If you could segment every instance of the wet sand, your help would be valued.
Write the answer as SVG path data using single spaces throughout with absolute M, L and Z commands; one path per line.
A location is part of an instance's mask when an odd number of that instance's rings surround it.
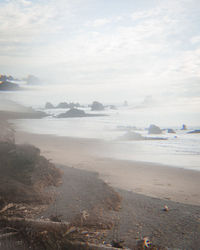
M 45 211 L 43 215 L 48 217 L 53 214 L 60 215 L 60 218 L 69 221 L 80 221 L 80 216 L 82 211 L 86 211 L 89 215 L 86 221 L 83 222 L 83 231 L 89 232 L 86 235 L 81 233 L 78 237 L 83 237 L 83 240 L 101 244 L 105 241 L 108 245 L 114 240 L 116 241 L 123 240 L 125 246 L 131 249 L 138 249 L 137 244 L 144 236 L 148 236 L 152 243 L 158 247 L 154 249 L 170 249 L 200 249 L 200 244 L 199 240 L 200 234 L 200 225 L 199 221 L 200 217 L 200 207 L 198 206 L 184 204 L 151 197 L 120 189 L 115 189 L 121 198 L 120 209 L 118 207 L 119 200 L 110 188 L 102 181 L 98 177 L 98 175 L 90 171 L 82 170 L 65 166 L 57 165 L 63 171 L 62 185 L 57 189 L 58 195 L 55 202 Z M 162 211 L 165 204 L 170 208 L 168 212 Z M 108 225 L 113 225 L 110 229 Z M 109 230 L 104 230 L 108 227 Z
M 94 172 L 99 173 L 100 178 L 114 187 L 121 197 L 121 208 L 119 212 L 115 212 L 114 226 L 107 236 L 102 238 L 109 243 L 113 240 L 124 240 L 124 245 L 132 249 L 136 249 L 137 242 L 145 236 L 148 236 L 153 243 L 161 248 L 155 249 L 200 249 L 200 197 L 199 190 L 200 172 L 181 169 L 150 163 L 125 161 L 108 158 L 103 157 L 103 152 L 109 152 L 112 146 L 112 144 L 97 140 L 60 137 L 45 135 L 39 135 L 17 131 L 16 134 L 16 143 L 30 143 L 40 148 L 43 155 L 52 161 L 58 164 L 62 164 L 61 168 L 64 174 L 63 179 L 63 185 L 59 188 L 61 194 L 50 208 L 49 213 L 56 213 L 68 218 L 75 212 L 74 207 L 78 208 L 77 212 L 83 210 L 88 210 L 88 204 L 94 204 L 91 206 L 101 206 L 102 198 L 97 202 L 96 197 L 105 197 L 98 185 Z M 168 212 L 163 211 L 164 205 L 170 207 Z M 67 197 L 71 197 L 72 201 L 72 206 L 71 208 Z M 109 217 L 105 216 L 105 221 L 110 221 Z
M 179 202 L 187 204 L 200 205 L 200 171 L 188 170 L 180 168 L 171 167 L 159 164 L 120 160 L 104 157 L 104 151 L 108 156 L 108 152 L 112 151 L 113 144 L 111 143 L 93 139 L 85 139 L 64 137 L 60 137 L 49 135 L 40 135 L 16 131 L 16 143 L 30 143 L 40 148 L 43 155 L 50 159 L 55 163 L 90 171 L 97 172 L 104 181 L 114 187 L 157 198 Z

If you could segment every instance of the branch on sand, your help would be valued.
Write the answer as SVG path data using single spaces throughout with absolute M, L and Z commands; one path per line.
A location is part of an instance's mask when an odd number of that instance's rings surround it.
M 9 209 L 14 207 L 15 205 L 12 203 L 10 203 L 5 206 L 0 210 L 0 214 L 8 210 Z
M 27 242 L 35 243 L 37 247 L 43 247 L 39 249 L 56 249 L 55 247 L 61 247 L 58 249 L 67 249 L 63 247 L 67 247 L 69 249 L 78 250 L 101 250 L 99 249 L 111 250 L 118 249 L 111 246 L 101 245 L 92 244 L 87 242 L 80 242 L 73 239 L 69 236 L 80 229 L 76 227 L 67 222 L 56 222 L 38 219 L 27 219 L 15 217 L 9 218 L 5 216 L 0 216 L 0 223 L 13 228 L 18 232 L 13 232 L 7 233 L 0 235 L 0 240 L 2 240 L 14 236 L 21 238 Z
M 19 233 L 17 232 L 9 232 L 11 233 L 0 234 L 0 240 L 1 240 L 4 239 L 2 240 L 6 239 L 11 238 L 9 237 L 15 236 Z
M 68 222 L 55 222 L 47 220 L 35 219 L 22 218 L 14 217 L 9 218 L 5 216 L 1 216 L 3 217 L 0 217 L 0 222 L 13 227 L 14 225 L 14 228 L 26 227 L 29 226 L 32 230 L 36 229 L 39 231 L 45 230 L 46 229 L 63 230 L 68 230 L 72 227 L 70 223 Z

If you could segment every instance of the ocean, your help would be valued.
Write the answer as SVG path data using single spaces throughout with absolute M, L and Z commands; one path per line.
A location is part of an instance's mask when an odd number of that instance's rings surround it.
M 189 108 L 178 105 L 172 107 L 159 105 L 140 106 L 134 103 L 130 103 L 127 107 L 123 105 L 123 99 L 121 102 L 103 102 L 103 104 L 112 104 L 116 106 L 116 111 L 108 107 L 103 111 L 95 112 L 90 110 L 88 106 L 90 99 L 79 100 L 78 96 L 68 99 L 66 92 L 52 92 L 52 88 L 49 92 L 45 91 L 27 90 L 25 91 L 1 93 L 0 98 L 6 98 L 24 105 L 33 107 L 33 108 L 47 112 L 50 116 L 40 119 L 27 119 L 14 121 L 16 127 L 20 130 L 40 134 L 48 134 L 60 136 L 64 136 L 101 139 L 111 143 L 113 146 L 112 150 L 104 154 L 105 157 L 112 157 L 118 159 L 141 161 L 145 161 L 155 163 L 159 163 L 176 167 L 196 170 L 200 171 L 200 134 L 188 134 L 189 130 L 200 129 L 200 118 L 198 110 L 190 109 Z M 66 109 L 44 109 L 45 102 L 50 101 L 55 105 L 61 102 L 79 102 L 85 106 L 81 108 L 88 113 L 98 113 L 105 114 L 108 116 L 75 118 L 56 118 L 55 116 L 68 110 Z M 167 140 L 126 141 L 119 139 L 128 131 L 133 131 L 145 136 L 149 137 L 147 129 L 150 124 L 154 124 L 163 129 L 171 128 L 175 130 L 176 134 L 170 134 L 163 130 L 162 135 L 152 135 L 150 136 L 166 138 Z M 183 123 L 187 125 L 188 130 L 180 130 Z

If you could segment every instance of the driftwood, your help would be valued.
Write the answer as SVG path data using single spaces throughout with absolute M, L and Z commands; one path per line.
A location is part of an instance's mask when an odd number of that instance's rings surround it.
M 18 234 L 17 232 L 9 232 L 11 233 L 0 234 L 0 240 L 2 240 L 7 239 Z
M 5 216 L 1 216 L 0 219 L 1 222 L 6 224 L 6 226 L 11 226 L 15 228 L 24 227 L 29 227 L 33 230 L 35 229 L 38 231 L 40 231 L 48 229 L 59 230 L 63 230 L 68 231 L 73 226 L 68 222 L 56 222 L 45 220 L 37 219 L 33 219 L 13 217 L 9 218 Z
M 26 218 L 12 217 L 0 216 L 0 221 L 1 227 L 6 228 L 10 227 L 17 231 L 16 232 L 12 232 L 0 234 L 0 241 L 15 235 L 24 242 L 25 245 L 38 249 L 53 250 L 58 248 L 59 244 L 69 244 L 68 236 L 77 230 L 74 226 L 67 222 L 57 222 L 45 220 L 37 219 L 30 219 Z
M 76 231 L 78 231 L 78 229 L 67 222 L 56 222 L 38 219 L 34 220 L 35 219 L 29 219 L 14 217 L 9 218 L 5 216 L 0 216 L 0 222 L 6 226 L 9 226 L 18 231 L 18 228 L 20 232 L 21 231 L 23 227 L 24 229 L 30 231 L 31 233 L 38 232 L 42 235 L 48 234 L 50 232 L 58 232 L 61 236 L 61 238 L 66 239 L 63 243 L 65 247 L 70 250 L 105 250 L 113 250 L 118 249 L 120 248 L 115 248 L 111 246 L 101 245 L 92 244 L 87 242 L 82 242 L 74 241 L 69 239 L 67 240 L 67 236 Z M 18 232 L 10 232 L 12 233 L 7 233 L 0 235 L 0 241 L 2 238 L 2 240 L 13 236 L 18 234 Z M 55 247 L 51 248 L 50 244 L 49 244 L 47 249 L 55 249 Z M 127 248 L 122 248 L 127 250 L 129 249 Z
M 0 210 L 0 214 L 15 206 L 15 204 L 11 203 L 8 204 Z

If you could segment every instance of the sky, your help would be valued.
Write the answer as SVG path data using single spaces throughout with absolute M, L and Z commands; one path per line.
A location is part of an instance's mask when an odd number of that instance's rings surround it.
M 176 98 L 177 102 L 187 103 L 198 109 L 200 102 L 200 0 L 194 0 L 58 0 L 0 0 L 0 68 L 2 74 L 10 74 L 17 77 L 22 77 L 33 74 L 41 78 L 44 82 L 56 85 L 62 84 L 76 92 L 77 88 L 85 93 L 91 89 L 100 95 L 105 95 L 107 99 L 130 99 L 139 96 L 150 96 L 167 102 Z

